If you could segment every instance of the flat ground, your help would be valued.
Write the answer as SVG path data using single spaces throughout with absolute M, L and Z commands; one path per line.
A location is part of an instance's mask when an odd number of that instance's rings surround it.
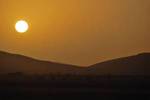
M 20 99 L 27 98 L 76 98 L 78 99 L 82 97 L 87 98 L 103 98 L 108 99 L 112 98 L 114 99 L 118 98 L 123 99 L 130 97 L 131 98 L 139 98 L 150 99 L 150 77 L 148 76 L 63 76 L 59 75 L 61 76 L 31 76 L 1 76 L 0 81 L 0 97 L 3 98 L 22 98 Z

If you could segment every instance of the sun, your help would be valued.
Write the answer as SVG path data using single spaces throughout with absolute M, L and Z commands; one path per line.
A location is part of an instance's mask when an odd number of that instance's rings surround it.
M 27 31 L 29 27 L 28 23 L 24 20 L 20 20 L 16 22 L 15 27 L 16 31 L 20 33 L 23 33 Z

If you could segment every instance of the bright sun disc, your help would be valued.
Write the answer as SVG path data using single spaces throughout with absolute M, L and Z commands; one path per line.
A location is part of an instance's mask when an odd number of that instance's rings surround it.
M 27 31 L 29 27 L 27 22 L 23 20 L 20 20 L 16 22 L 15 27 L 16 31 L 20 33 L 23 33 Z

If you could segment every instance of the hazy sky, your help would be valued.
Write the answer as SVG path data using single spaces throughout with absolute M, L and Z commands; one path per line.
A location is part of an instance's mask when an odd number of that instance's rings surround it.
M 82 65 L 88 65 L 92 64 L 106 60 L 134 54 L 142 52 L 150 52 L 150 0 L 0 0 L 0 50 L 1 50 L 24 55 L 29 56 L 40 59 L 71 64 Z M 23 19 L 29 22 L 30 28 L 28 32 L 24 34 L 18 34 L 14 28 L 15 22 L 20 19 Z

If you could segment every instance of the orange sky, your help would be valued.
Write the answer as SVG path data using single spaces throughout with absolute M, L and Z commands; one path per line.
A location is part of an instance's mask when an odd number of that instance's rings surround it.
M 142 52 L 150 52 L 150 47 L 149 43 L 150 35 L 150 0 L 0 0 L 0 50 L 1 50 L 24 55 L 29 56 L 40 59 L 71 64 L 80 65 L 88 65 L 92 64 L 106 60 L 134 54 Z M 24 34 L 18 34 L 14 28 L 15 22 L 20 19 L 23 19 L 29 22 L 30 28 L 28 32 Z

